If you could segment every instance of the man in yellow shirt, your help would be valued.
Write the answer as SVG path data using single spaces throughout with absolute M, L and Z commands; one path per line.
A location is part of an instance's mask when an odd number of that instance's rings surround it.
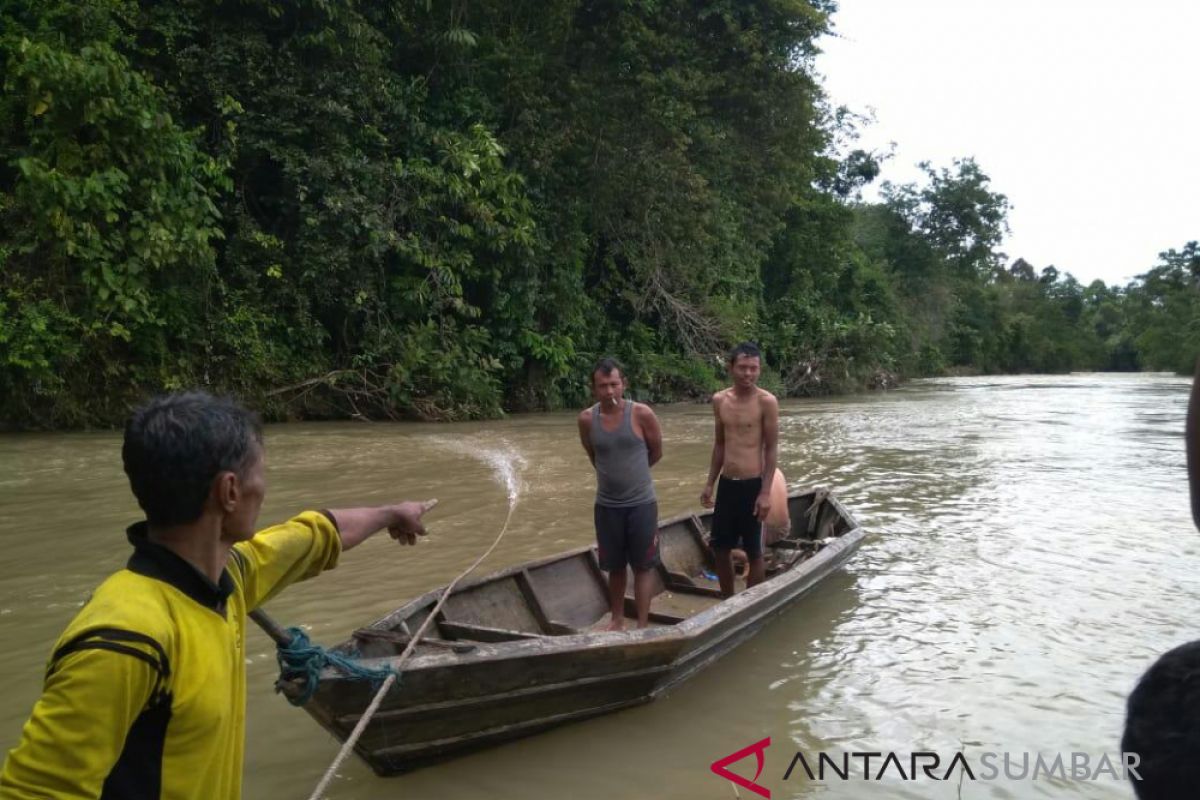
M 191 392 L 158 397 L 134 412 L 126 427 L 122 455 L 132 490 L 147 519 L 127 529 L 133 552 L 126 567 L 103 582 L 60 637 L 50 656 L 42 694 L 0 774 L 0 799 L 53 798 L 155 798 L 213 800 L 240 797 L 244 738 L 245 688 L 245 615 L 290 584 L 336 566 L 339 555 L 385 527 L 400 543 L 411 544 L 425 532 L 420 519 L 433 503 L 404 502 L 386 506 L 308 512 L 256 534 L 255 525 L 266 492 L 262 432 L 257 417 L 233 401 Z

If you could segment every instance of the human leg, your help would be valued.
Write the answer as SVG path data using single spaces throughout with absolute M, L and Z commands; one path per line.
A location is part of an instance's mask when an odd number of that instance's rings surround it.
M 731 597 L 735 590 L 734 578 L 731 549 L 721 549 L 714 547 L 713 552 L 716 572 L 718 577 L 721 592 L 724 597 Z
M 751 587 L 760 583 L 765 579 L 765 565 L 763 553 L 763 539 L 761 527 L 756 526 L 751 534 L 743 537 L 743 543 L 747 560 L 747 588 Z
M 594 508 L 595 525 L 598 545 L 598 558 L 600 569 L 608 574 L 608 586 L 611 617 L 608 630 L 622 630 L 624 626 L 624 599 L 627 582 L 626 567 L 628 562 L 627 553 L 625 509 L 607 507 L 597 504 Z
M 758 557 L 749 560 L 748 564 L 747 579 L 747 588 L 754 586 L 762 582 L 765 578 L 765 562 L 763 556 L 759 555 Z
M 654 570 L 659 562 L 657 542 L 657 502 L 652 502 L 628 509 L 626 535 L 628 561 L 634 572 L 634 596 L 639 628 L 645 628 L 648 623 L 648 616 L 654 584 Z
M 635 571 L 634 593 L 636 610 L 638 622 L 638 629 L 648 627 L 648 616 L 650 608 L 654 583 L 654 569 L 649 569 Z
M 624 630 L 624 601 L 627 582 L 627 573 L 625 568 L 609 570 L 608 578 L 611 620 L 607 630 L 616 631 Z
M 761 477 L 735 480 L 722 477 L 719 483 L 711 540 L 716 570 L 722 593 L 726 597 L 732 596 L 736 588 L 732 554 L 736 550 L 743 551 L 747 564 L 747 581 L 749 586 L 753 574 L 754 558 L 758 559 L 758 581 L 762 580 L 763 573 L 761 536 L 746 534 L 750 531 L 759 534 L 760 525 L 754 515 L 755 502 L 762 484 Z

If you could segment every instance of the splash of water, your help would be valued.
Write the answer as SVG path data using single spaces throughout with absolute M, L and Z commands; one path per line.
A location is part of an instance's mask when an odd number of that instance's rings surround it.
M 510 508 L 515 507 L 519 501 L 522 487 L 520 472 L 524 470 L 527 462 L 517 453 L 508 448 L 503 450 L 486 448 L 472 453 L 491 467 L 498 482 L 506 488 Z
M 507 440 L 501 439 L 498 446 L 488 446 L 461 440 L 438 442 L 448 449 L 475 459 L 486 464 L 492 469 L 493 475 L 498 484 L 506 488 L 509 510 L 514 509 L 519 501 L 523 485 L 521 475 L 528 463 Z

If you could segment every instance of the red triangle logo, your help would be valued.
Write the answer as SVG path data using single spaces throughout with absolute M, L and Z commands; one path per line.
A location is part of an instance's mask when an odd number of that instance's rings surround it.
M 713 773 L 755 793 L 769 800 L 771 796 L 770 790 L 758 785 L 756 782 L 764 767 L 765 760 L 763 751 L 770 746 L 771 740 L 767 737 L 712 763 L 711 768 Z M 757 768 L 754 778 L 750 780 L 729 771 L 727 767 L 752 753 L 756 754 Z

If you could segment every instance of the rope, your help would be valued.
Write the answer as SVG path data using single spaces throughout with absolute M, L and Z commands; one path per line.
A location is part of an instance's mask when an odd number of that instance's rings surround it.
M 308 800 L 320 800 L 336 772 L 355 745 L 391 687 L 398 680 L 400 667 L 407 660 L 457 584 L 479 566 L 495 549 L 505 535 L 515 508 L 515 502 L 510 502 L 508 513 L 498 536 L 489 548 L 474 563 L 447 585 L 437 603 L 419 628 L 412 636 L 404 651 L 392 663 L 388 674 L 372 701 L 319 783 Z
M 302 706 L 312 697 L 318 687 L 321 670 L 330 667 L 336 669 L 352 680 L 367 680 L 377 686 L 390 676 L 396 675 L 396 669 L 390 666 L 380 669 L 366 667 L 356 660 L 311 643 L 306 633 L 301 628 L 294 627 L 286 629 L 291 638 L 289 645 L 277 645 L 277 658 L 280 669 L 280 676 L 276 683 L 276 693 L 282 693 L 284 684 L 294 681 L 304 681 L 304 690 L 298 693 L 290 692 L 284 694 L 293 706 Z
M 828 498 L 830 493 L 828 489 L 824 487 L 816 487 L 814 494 L 814 498 L 812 504 L 804 513 L 807 518 L 807 532 L 811 534 L 815 532 L 821 509 L 823 503 Z

